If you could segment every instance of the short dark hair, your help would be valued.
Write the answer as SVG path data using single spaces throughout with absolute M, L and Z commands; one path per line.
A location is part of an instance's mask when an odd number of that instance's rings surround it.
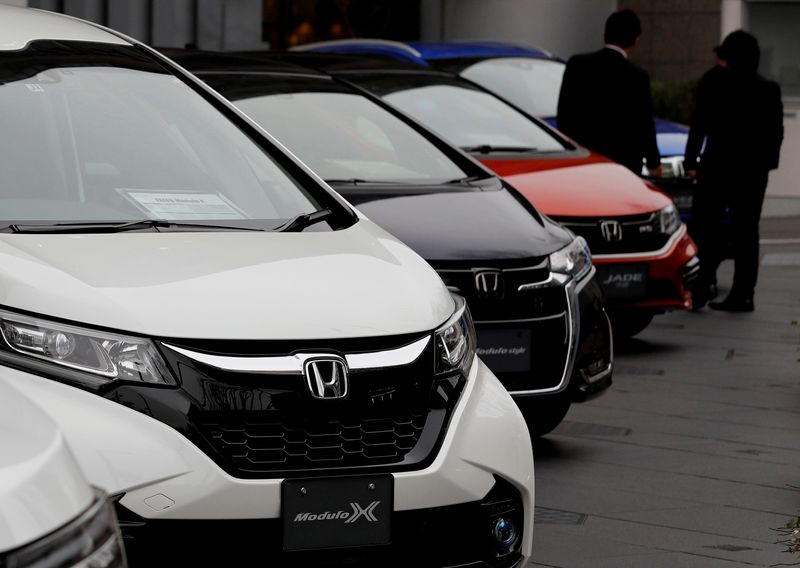
M 742 30 L 737 30 L 727 35 L 721 44 L 714 49 L 719 58 L 726 61 L 730 69 L 747 73 L 756 73 L 759 65 L 760 57 L 760 47 L 756 37 Z
M 625 49 L 632 47 L 642 32 L 641 23 L 637 15 L 631 9 L 624 9 L 613 12 L 607 19 L 605 25 L 604 41 L 607 44 L 615 45 Z

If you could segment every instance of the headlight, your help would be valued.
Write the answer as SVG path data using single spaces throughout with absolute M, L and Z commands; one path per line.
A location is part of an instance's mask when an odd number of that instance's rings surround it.
M 671 234 L 678 230 L 682 223 L 676 208 L 672 203 L 659 211 L 658 214 L 659 231 L 665 234 Z
M 113 507 L 103 494 L 98 494 L 98 498 L 90 508 L 75 520 L 50 535 L 14 551 L 5 557 L 0 553 L 0 565 L 17 568 L 33 567 L 42 568 L 123 568 L 127 565 Z
M 476 335 L 473 322 L 466 303 L 463 297 L 453 294 L 456 305 L 456 309 L 450 319 L 440 328 L 435 333 L 436 361 L 436 374 L 441 374 L 459 370 L 468 375 L 475 353 L 476 343 Z
M 91 387 L 98 387 L 113 381 L 131 381 L 161 385 L 175 385 L 174 380 L 153 343 L 147 339 L 88 329 L 57 323 L 0 310 L 0 333 L 5 344 L 0 351 L 0 358 L 30 367 L 37 371 L 56 374 L 65 380 Z
M 571 276 L 576 279 L 580 279 L 584 275 L 591 269 L 592 264 L 591 259 L 591 254 L 588 245 L 583 237 L 576 237 L 569 245 L 555 252 L 550 255 L 550 261 L 551 271 Z

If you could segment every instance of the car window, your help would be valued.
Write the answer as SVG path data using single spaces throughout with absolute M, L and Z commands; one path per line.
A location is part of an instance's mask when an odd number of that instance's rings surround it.
M 0 190 L 3 207 L 0 217 L 8 221 L 49 220 L 62 222 L 155 219 L 203 221 L 230 221 L 260 228 L 275 228 L 275 221 L 318 210 L 320 204 L 247 135 L 190 86 L 132 47 L 73 42 L 35 42 L 22 52 L 0 52 Z
M 435 183 L 465 177 L 466 173 L 433 144 L 410 126 L 362 95 L 339 92 L 295 92 L 256 96 L 233 101 L 237 106 L 283 143 L 320 176 L 326 179 L 358 179 L 372 181 L 398 181 L 410 183 Z
M 385 100 L 403 110 L 441 134 L 455 145 L 465 148 L 484 146 L 508 148 L 528 148 L 542 152 L 564 151 L 564 145 L 544 129 L 524 115 L 491 94 L 478 90 L 453 84 L 443 83 L 396 89 L 383 96 Z
M 492 59 L 480 61 L 464 69 L 460 74 L 464 77 L 503 97 L 534 116 L 552 117 L 557 115 L 557 104 L 565 67 L 561 62 L 542 59 L 513 57 Z

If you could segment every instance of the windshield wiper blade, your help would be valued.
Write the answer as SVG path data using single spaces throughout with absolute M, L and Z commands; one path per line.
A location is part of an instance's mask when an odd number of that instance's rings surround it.
M 330 185 L 336 184 L 339 185 L 351 185 L 374 184 L 390 184 L 403 183 L 402 181 L 386 180 L 368 180 L 360 178 L 349 178 L 345 179 L 325 179 L 324 181 Z
M 57 223 L 44 225 L 38 224 L 12 224 L 7 227 L 10 232 L 17 233 L 42 234 L 69 233 L 111 233 L 140 230 L 150 228 L 157 230 L 164 229 L 181 228 L 215 230 L 255 231 L 263 231 L 263 229 L 250 227 L 196 223 L 189 223 L 177 221 L 145 219 L 120 223 L 95 222 Z
M 327 208 L 308 213 L 299 215 L 290 220 L 286 223 L 274 229 L 275 231 L 284 232 L 299 232 L 310 226 L 322 221 L 334 213 L 332 210 Z
M 471 153 L 479 153 L 484 154 L 508 152 L 512 153 L 524 153 L 537 151 L 538 149 L 534 147 L 516 146 L 496 146 L 486 144 L 482 145 L 478 145 L 474 146 L 462 147 L 462 150 Z

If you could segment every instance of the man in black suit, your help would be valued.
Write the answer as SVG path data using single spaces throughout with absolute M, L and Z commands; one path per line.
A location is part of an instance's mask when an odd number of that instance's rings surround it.
M 700 281 L 694 293 L 695 310 L 713 297 L 717 269 L 723 257 L 721 249 L 725 208 L 729 207 L 734 265 L 733 286 L 725 300 L 708 304 L 713 309 L 732 311 L 754 311 L 753 298 L 759 266 L 759 221 L 770 169 L 777 169 L 783 136 L 783 110 L 780 86 L 756 74 L 761 54 L 757 39 L 749 33 L 740 30 L 730 33 L 715 50 L 719 61 L 699 82 L 683 167 L 690 176 L 697 177 L 698 183 L 693 200 L 692 233 L 698 245 L 701 262 Z M 702 159 L 698 158 L 704 143 Z
M 627 167 L 638 175 L 642 173 L 643 160 L 653 176 L 661 176 L 660 154 L 657 147 L 648 73 L 629 61 L 628 56 L 640 42 L 641 24 L 635 13 L 627 9 L 614 12 L 606 19 L 604 39 L 606 46 L 599 51 L 572 56 L 567 63 L 560 92 L 557 115 L 558 129 L 579 143 Z

